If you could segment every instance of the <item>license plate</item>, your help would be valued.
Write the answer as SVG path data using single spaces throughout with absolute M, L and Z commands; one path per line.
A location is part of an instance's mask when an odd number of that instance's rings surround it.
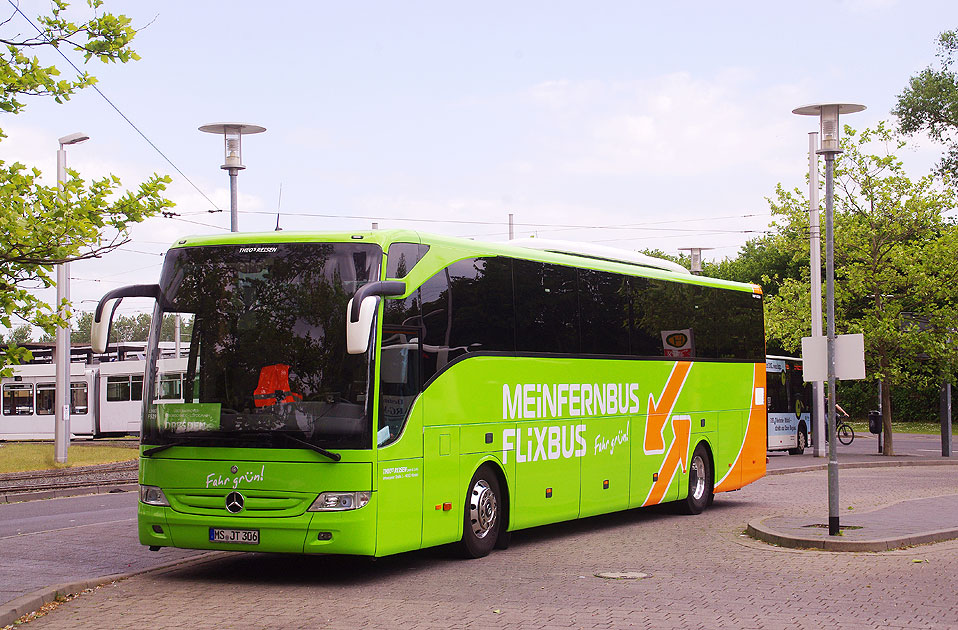
M 250 544 L 254 545 L 259 543 L 259 530 L 224 529 L 222 528 L 209 528 L 209 538 L 210 542 L 221 543 L 246 544 Z

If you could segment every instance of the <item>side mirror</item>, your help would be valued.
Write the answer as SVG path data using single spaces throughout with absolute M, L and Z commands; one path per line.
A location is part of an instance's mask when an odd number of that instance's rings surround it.
M 367 351 L 369 344 L 374 320 L 380 298 L 376 296 L 368 296 L 363 299 L 359 308 L 359 317 L 357 321 L 348 320 L 346 329 L 347 343 L 347 353 L 352 354 L 361 354 Z M 351 313 L 355 297 L 348 302 L 347 311 Z
M 406 289 L 405 282 L 397 281 L 380 281 L 367 284 L 360 288 L 349 302 L 347 306 L 346 329 L 347 353 L 352 354 L 362 354 L 368 350 L 371 337 L 372 328 L 379 302 L 380 296 L 399 296 L 404 294 Z
M 107 347 L 110 329 L 115 311 L 124 297 L 150 297 L 156 299 L 160 296 L 159 285 L 132 285 L 113 290 L 103 296 L 96 307 L 91 327 L 91 345 L 94 353 L 104 353 Z M 104 317 L 104 311 L 107 303 L 115 300 L 108 317 Z

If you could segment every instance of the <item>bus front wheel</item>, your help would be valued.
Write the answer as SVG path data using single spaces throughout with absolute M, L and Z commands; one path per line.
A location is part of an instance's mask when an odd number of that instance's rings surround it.
M 679 502 L 679 509 L 686 514 L 699 514 L 711 503 L 714 487 L 714 481 L 711 463 L 707 448 L 703 442 L 696 446 L 689 463 L 688 490 L 687 497 Z
M 497 477 L 489 466 L 481 466 L 474 475 L 467 488 L 465 500 L 463 536 L 461 542 L 461 550 L 465 558 L 478 558 L 488 555 L 495 545 L 501 529 L 502 511 L 503 504 Z

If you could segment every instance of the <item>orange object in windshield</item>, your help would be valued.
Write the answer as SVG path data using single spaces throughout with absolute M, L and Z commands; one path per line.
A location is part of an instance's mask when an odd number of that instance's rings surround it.
M 285 364 L 275 364 L 261 368 L 258 385 L 253 393 L 254 403 L 256 407 L 270 406 L 279 403 L 288 403 L 302 400 L 302 396 L 291 391 L 289 381 L 289 372 L 290 366 Z

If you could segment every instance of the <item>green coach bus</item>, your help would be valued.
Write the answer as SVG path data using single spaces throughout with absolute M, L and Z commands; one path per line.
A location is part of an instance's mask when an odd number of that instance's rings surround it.
M 141 543 L 153 549 L 164 547 L 382 556 L 456 541 L 466 557 L 480 557 L 507 545 L 512 530 L 666 502 L 694 515 L 709 505 L 715 492 L 735 490 L 764 475 L 766 439 L 765 372 L 762 296 L 759 287 L 691 275 L 676 265 L 621 250 L 557 245 L 537 240 L 487 243 L 402 230 L 378 230 L 353 233 L 250 233 L 183 238 L 168 251 L 158 284 L 128 286 L 106 293 L 95 310 L 93 347 L 104 348 L 115 306 L 125 297 L 152 297 L 156 302 L 146 364 L 139 474 L 138 532 Z M 155 394 L 164 377 L 158 357 L 159 325 L 168 313 L 193 320 L 179 401 L 165 402 Z

